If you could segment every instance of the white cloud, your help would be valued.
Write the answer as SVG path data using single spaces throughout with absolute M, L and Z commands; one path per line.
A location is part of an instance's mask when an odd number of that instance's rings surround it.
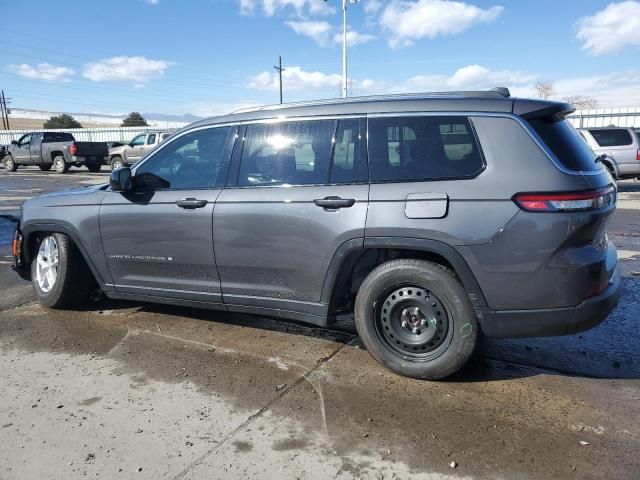
M 309 37 L 321 46 L 327 46 L 331 37 L 332 26 L 327 21 L 289 21 L 285 23 L 294 30 L 297 34 Z
M 498 86 L 514 87 L 531 84 L 537 77 L 534 75 L 519 71 L 506 70 L 494 71 L 479 65 L 470 65 L 459 69 L 449 76 L 445 75 L 418 75 L 410 78 L 402 88 L 406 91 L 436 91 L 459 90 L 479 90 L 492 88 Z
M 294 30 L 297 34 L 309 37 L 319 45 L 325 47 L 335 44 L 342 44 L 342 32 L 337 28 L 325 21 L 287 21 L 286 24 Z M 348 45 L 353 46 L 370 42 L 376 38 L 375 36 L 358 32 L 354 30 L 347 30 L 347 39 Z
M 172 63 L 164 60 L 151 60 L 141 56 L 118 56 L 86 64 L 83 72 L 83 76 L 88 79 L 96 82 L 109 81 L 130 81 L 138 84 L 145 84 L 151 80 L 159 78 L 163 76 L 166 69 L 172 65 Z
M 52 65 L 48 63 L 40 63 L 40 64 L 33 66 L 27 64 L 9 65 L 10 71 L 26 78 L 56 82 L 70 82 L 70 77 L 75 73 L 74 70 L 66 67 Z
M 354 30 L 347 30 L 347 42 L 348 46 L 353 46 L 368 43 L 376 39 L 377 38 L 373 35 L 361 33 Z M 341 44 L 343 40 L 343 36 L 342 32 L 337 32 L 334 36 L 333 40 L 335 44 Z
M 363 3 L 363 8 L 366 14 L 370 15 L 378 12 L 382 6 L 382 1 L 380 0 L 365 0 Z
M 423 38 L 432 38 L 460 33 L 477 23 L 490 23 L 496 20 L 505 8 L 501 6 L 494 6 L 485 10 L 470 4 L 459 1 L 441 0 L 392 0 L 384 9 L 380 17 L 380 24 L 390 35 L 389 43 L 393 47 L 413 44 L 415 40 Z
M 293 9 L 299 17 L 305 16 L 306 14 L 317 15 L 328 15 L 334 13 L 335 9 L 326 2 L 322 0 L 239 0 L 240 10 L 243 15 L 251 15 L 255 14 L 257 10 L 261 10 L 263 14 L 270 17 L 274 15 L 277 11 Z
M 341 85 L 342 77 L 338 74 L 328 74 L 317 71 L 306 71 L 298 66 L 286 67 L 283 73 L 283 86 L 286 91 L 317 90 L 330 89 L 335 88 L 337 93 L 337 88 Z M 278 75 L 270 72 L 265 71 L 249 78 L 247 85 L 248 89 L 261 90 L 267 90 L 276 91 L 279 87 L 279 82 Z
M 595 98 L 602 107 L 617 107 L 640 106 L 640 69 L 620 72 L 614 72 L 603 75 L 584 77 L 571 77 L 558 79 L 554 83 L 558 98 L 562 98 L 574 96 L 587 96 Z
M 582 17 L 578 22 L 577 38 L 584 42 L 582 48 L 594 55 L 599 55 L 619 51 L 626 46 L 640 46 L 640 1 L 624 1 L 617 3 L 611 3 L 604 9 L 591 16 Z

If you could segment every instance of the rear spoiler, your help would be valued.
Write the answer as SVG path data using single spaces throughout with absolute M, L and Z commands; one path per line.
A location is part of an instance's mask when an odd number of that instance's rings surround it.
M 562 102 L 555 102 L 543 100 L 527 99 L 516 99 L 513 104 L 513 114 L 518 115 L 527 120 L 543 117 L 550 117 L 556 120 L 562 120 L 568 115 L 574 112 L 575 108 L 570 104 Z

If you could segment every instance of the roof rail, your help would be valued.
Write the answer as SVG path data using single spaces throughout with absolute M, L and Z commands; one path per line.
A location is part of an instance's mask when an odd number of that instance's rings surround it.
M 274 104 L 252 107 L 241 108 L 230 113 L 234 114 L 283 109 L 283 108 L 338 104 L 345 103 L 360 103 L 374 101 L 388 101 L 418 99 L 443 98 L 510 98 L 510 93 L 508 88 L 504 87 L 497 87 L 489 90 L 473 91 L 431 92 L 377 95 L 340 98 L 322 99 L 294 102 L 283 104 Z

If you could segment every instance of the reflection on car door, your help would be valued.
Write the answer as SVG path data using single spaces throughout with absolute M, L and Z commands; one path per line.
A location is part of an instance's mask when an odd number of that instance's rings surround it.
M 341 121 L 326 120 L 250 125 L 247 129 L 241 155 L 234 152 L 229 185 L 219 197 L 214 214 L 214 240 L 216 259 L 220 275 L 224 302 L 231 305 L 302 311 L 307 313 L 309 322 L 326 314 L 327 305 L 321 297 L 326 271 L 336 250 L 348 240 L 363 238 L 367 208 L 366 155 L 362 119 L 348 119 Z M 329 168 L 334 157 L 333 169 Z
M 208 127 L 184 133 L 167 143 L 134 170 L 134 190 L 128 193 L 108 192 L 102 203 L 100 211 L 100 227 L 103 247 L 112 277 L 113 287 L 117 293 L 184 299 L 217 303 L 221 303 L 220 284 L 214 258 L 212 233 L 214 205 L 226 178 L 228 159 L 236 135 L 232 127 Z

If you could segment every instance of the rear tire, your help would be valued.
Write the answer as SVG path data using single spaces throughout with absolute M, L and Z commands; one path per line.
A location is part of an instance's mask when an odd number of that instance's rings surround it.
M 63 156 L 56 156 L 53 161 L 53 166 L 55 170 L 55 172 L 59 174 L 63 174 L 67 172 L 69 168 L 69 167 L 65 160 Z
M 18 168 L 18 166 L 12 156 L 12 155 L 9 154 L 4 157 L 3 161 L 4 167 L 7 172 L 15 172 Z
M 50 308 L 64 308 L 83 304 L 88 300 L 90 292 L 95 282 L 84 260 L 68 236 L 58 233 L 49 233 L 42 236 L 37 243 L 34 257 L 31 266 L 32 284 L 38 301 L 43 305 Z
M 112 171 L 116 170 L 125 166 L 124 162 L 120 156 L 115 156 L 111 158 L 111 169 Z
M 102 165 L 98 163 L 92 163 L 86 165 L 89 171 L 93 173 L 96 173 L 101 171 Z
M 39 167 L 41 171 L 50 171 L 52 168 L 52 164 L 40 164 Z
M 371 355 L 382 364 L 394 372 L 414 378 L 435 380 L 449 376 L 463 367 L 474 351 L 478 334 L 478 322 L 465 290 L 452 271 L 439 264 L 415 259 L 400 259 L 381 264 L 366 277 L 357 294 L 355 305 L 355 322 L 357 330 Z

